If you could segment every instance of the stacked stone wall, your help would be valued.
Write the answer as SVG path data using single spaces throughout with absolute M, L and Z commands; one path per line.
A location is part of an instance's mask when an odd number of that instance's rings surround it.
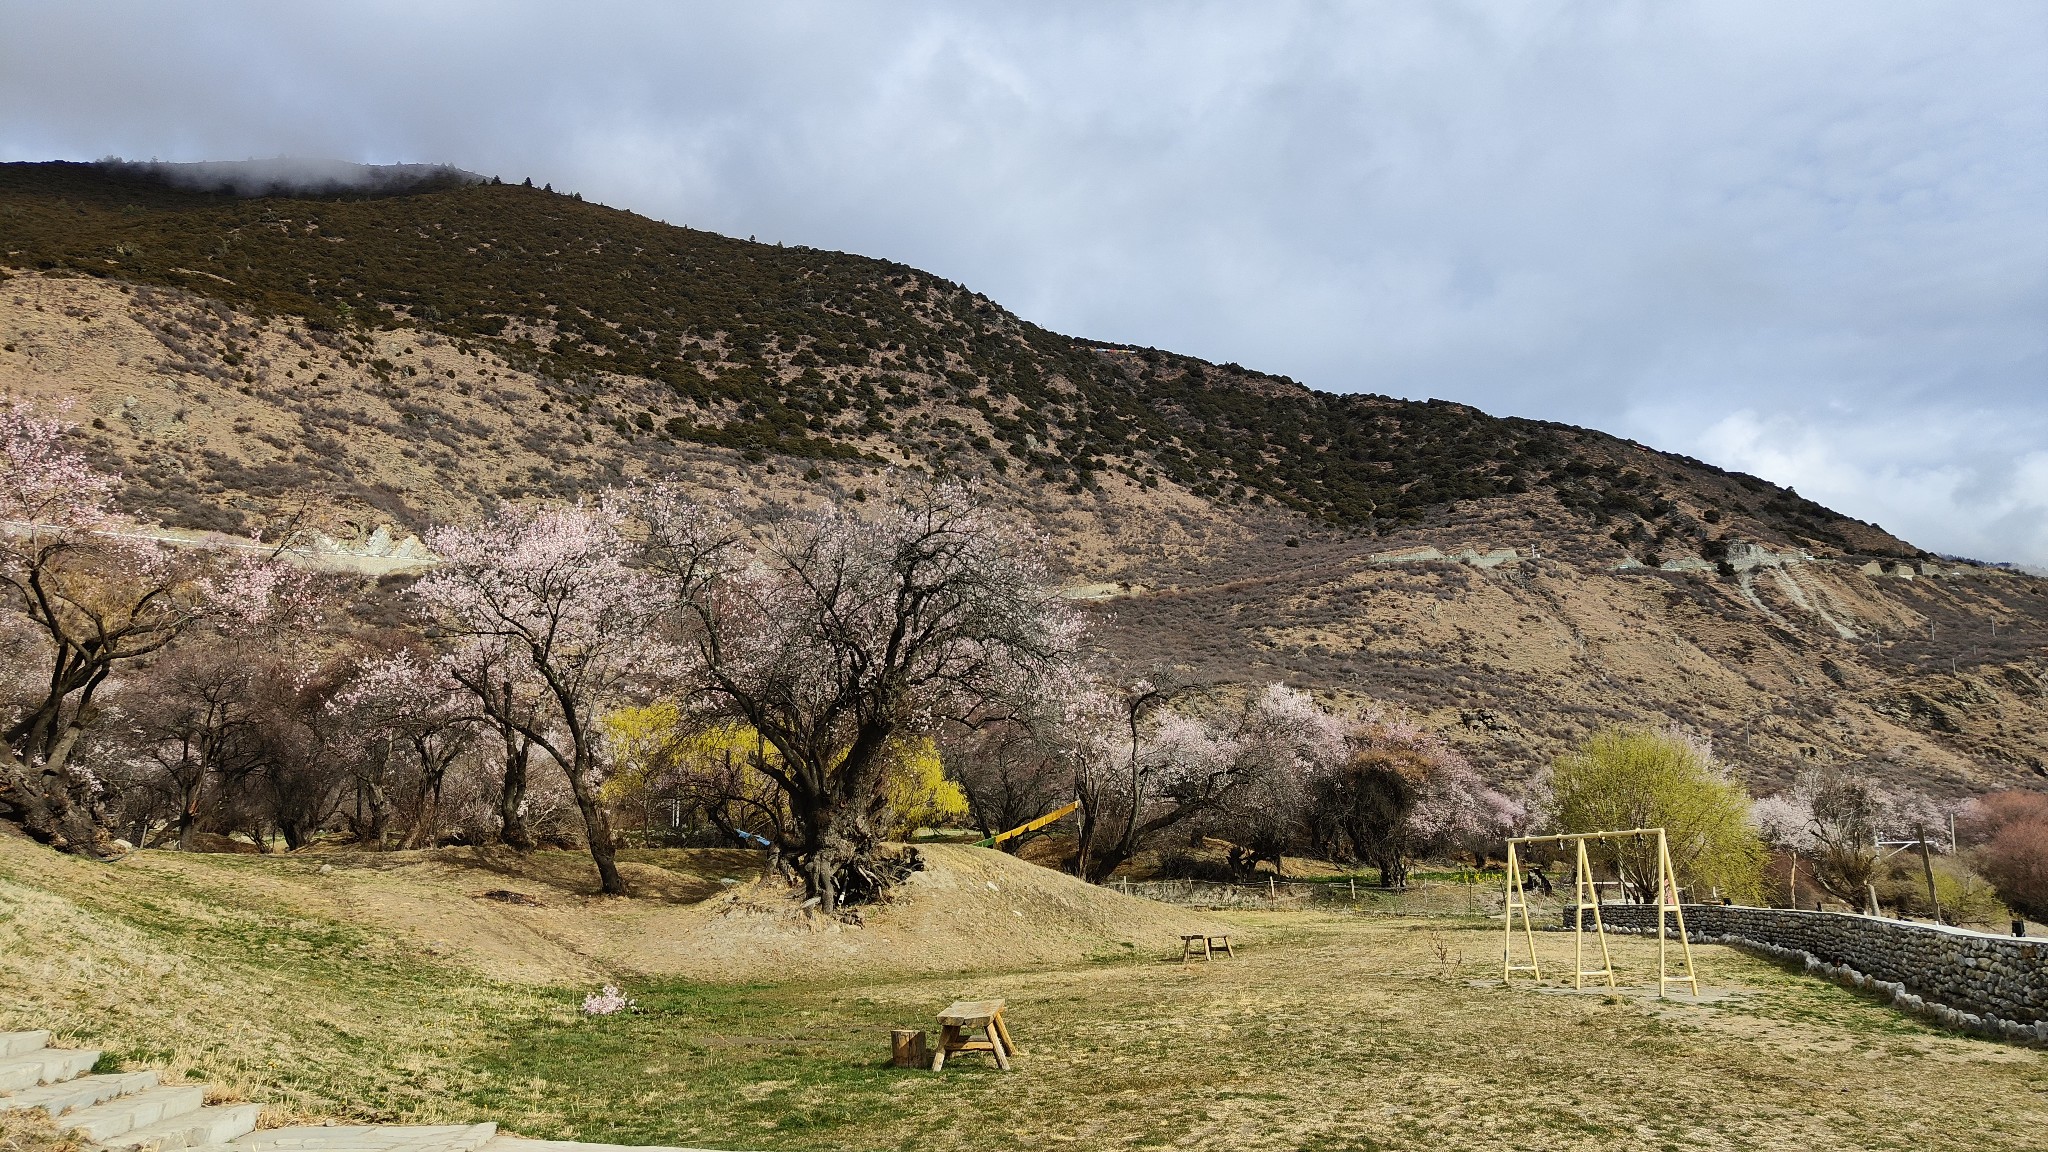
M 1896 1005 L 1950 1026 L 2008 1038 L 2048 1043 L 2048 941 L 1989 935 L 1960 929 L 1844 913 L 1715 905 L 1685 905 L 1684 916 L 1692 940 L 1741 945 L 1783 959 L 1802 961 L 1809 971 L 1855 986 L 1889 995 Z M 1611 930 L 1654 934 L 1657 910 L 1646 905 L 1602 905 L 1602 919 Z

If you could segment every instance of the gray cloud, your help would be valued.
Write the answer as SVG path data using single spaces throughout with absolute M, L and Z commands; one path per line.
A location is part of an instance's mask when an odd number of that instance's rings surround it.
M 1178 5 L 468 5 L 46 5 L 0 0 L 0 157 L 220 159 L 284 155 L 439 164 L 541 183 L 692 226 L 900 258 L 966 282 L 1051 328 L 1262 366 L 1322 388 L 1456 398 L 1493 410 L 1586 423 L 1764 475 L 1942 551 L 2048 563 L 2048 10 L 2032 4 Z
M 165 162 L 161 161 L 116 161 L 107 165 L 112 169 L 155 177 L 176 187 L 206 191 L 229 192 L 241 196 L 290 195 L 324 195 L 342 192 L 397 192 L 439 182 L 479 183 L 485 178 L 444 165 L 418 164 L 364 164 L 330 159 L 299 157 L 277 157 L 236 161 Z

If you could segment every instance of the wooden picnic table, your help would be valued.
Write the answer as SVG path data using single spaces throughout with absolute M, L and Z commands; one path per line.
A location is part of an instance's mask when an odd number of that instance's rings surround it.
M 1191 957 L 1197 954 L 1206 961 L 1212 959 L 1213 951 L 1219 948 L 1234 960 L 1234 951 L 1231 946 L 1229 934 L 1194 933 L 1182 935 L 1183 947 L 1181 962 L 1184 967 Z
M 1004 1018 L 1005 1000 L 996 999 L 987 1001 L 955 1002 L 939 1015 L 941 1033 L 932 1063 L 932 1072 L 941 1071 L 950 1054 L 961 1052 L 986 1052 L 991 1054 L 1000 1070 L 1010 1071 L 1009 1055 L 1022 1053 L 1009 1034 Z M 976 1040 L 970 1034 L 978 1028 L 984 1037 Z

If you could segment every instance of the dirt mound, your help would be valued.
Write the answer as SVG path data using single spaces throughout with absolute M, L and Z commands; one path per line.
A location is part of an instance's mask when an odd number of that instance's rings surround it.
M 993 850 L 956 845 L 921 846 L 926 866 L 903 883 L 887 904 L 860 909 L 858 922 L 819 915 L 802 907 L 802 892 L 771 876 L 663 917 L 672 932 L 644 935 L 619 959 L 637 969 L 718 981 L 880 970 L 927 972 L 1071 962 L 1091 957 L 1172 953 L 1182 933 L 1229 930 L 1195 912 L 1116 893 Z
M 842 921 L 802 909 L 802 890 L 761 874 L 763 853 L 735 850 L 630 851 L 620 862 L 633 896 L 600 897 L 589 857 L 572 852 L 454 849 L 408 852 L 315 851 L 275 856 L 225 855 L 156 850 L 131 853 L 111 868 L 61 855 L 12 834 L 0 823 L 0 880 L 74 901 L 90 890 L 101 902 L 123 907 L 138 890 L 184 919 L 211 920 L 221 906 L 260 910 L 268 916 L 338 922 L 365 933 L 364 956 L 408 952 L 516 985 L 588 984 L 637 976 L 679 976 L 716 982 L 776 981 L 840 974 L 935 973 L 1073 962 L 1095 956 L 1168 955 L 1177 950 L 1179 933 L 1222 929 L 1199 913 L 1115 893 L 995 851 L 956 845 L 923 846 L 927 866 L 898 888 L 892 901 Z

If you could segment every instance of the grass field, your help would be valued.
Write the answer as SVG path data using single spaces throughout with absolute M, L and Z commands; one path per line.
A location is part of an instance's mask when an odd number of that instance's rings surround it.
M 0 843 L 0 1027 L 55 1026 L 71 1041 L 105 1046 L 129 1066 L 164 1066 L 274 1104 L 273 1118 L 493 1119 L 522 1135 L 774 1150 L 1029 1147 L 1306 1149 L 1433 1148 L 2042 1148 L 2048 1127 L 2048 1054 L 1935 1031 L 1855 994 L 1730 949 L 1701 946 L 1702 1002 L 1662 1004 L 1636 991 L 1586 993 L 1499 980 L 1498 929 L 1474 919 L 1299 913 L 1217 913 L 1254 941 L 1235 959 L 1182 967 L 1154 955 L 1026 969 L 786 983 L 719 984 L 628 979 L 634 1013 L 588 1020 L 577 1011 L 588 980 L 513 984 L 486 978 L 416 942 L 296 908 L 272 861 L 185 856 L 143 872 L 83 864 Z M 939 1075 L 887 1068 L 887 1028 L 922 1025 L 953 998 L 1003 996 L 1025 1055 L 1008 1075 L 967 1057 Z M 1627 938 L 1616 943 L 1625 984 L 1654 974 L 1654 945 Z M 1552 960 L 1569 957 L 1570 937 L 1539 940 Z

